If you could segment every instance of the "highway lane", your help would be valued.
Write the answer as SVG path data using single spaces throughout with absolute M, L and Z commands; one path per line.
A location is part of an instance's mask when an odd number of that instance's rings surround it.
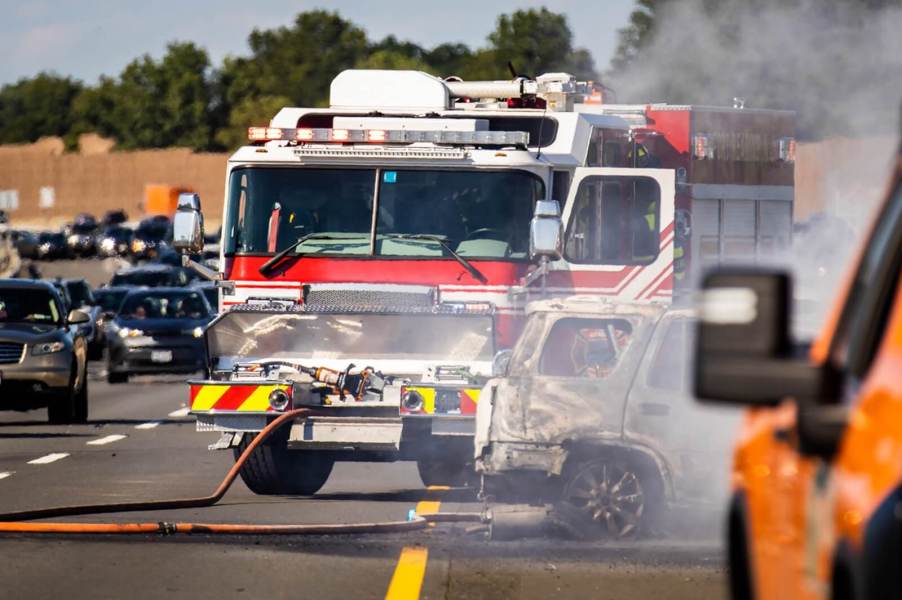
M 426 548 L 428 554 L 420 598 L 568 598 L 576 595 L 601 598 L 723 598 L 724 582 L 718 547 L 707 540 L 690 543 L 642 541 L 624 544 L 588 544 L 557 540 L 494 543 L 461 527 L 440 526 L 425 532 L 379 536 L 256 538 L 167 537 L 145 536 L 126 539 L 9 535 L 1 538 L 0 584 L 8 597 L 131 598 L 176 597 L 385 598 L 403 548 Z M 90 381 L 90 421 L 87 425 L 48 426 L 44 410 L 25 413 L 0 412 L 0 475 L 0 511 L 64 504 L 207 495 L 219 482 L 233 461 L 230 452 L 206 450 L 218 435 L 194 432 L 193 419 L 183 415 L 187 390 L 178 378 L 138 378 L 125 385 L 110 386 L 96 377 Z M 442 511 L 480 510 L 470 491 L 425 491 L 412 464 L 339 464 L 323 491 L 312 498 L 256 497 L 239 480 L 221 503 L 213 508 L 86 517 L 81 521 L 191 521 L 251 523 L 333 523 L 403 519 L 421 500 L 437 500 Z M 416 597 L 407 584 L 399 597 Z

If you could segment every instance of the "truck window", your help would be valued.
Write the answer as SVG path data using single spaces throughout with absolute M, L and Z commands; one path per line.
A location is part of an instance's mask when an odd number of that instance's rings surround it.
M 646 177 L 594 176 L 582 179 L 574 201 L 565 239 L 565 258 L 572 263 L 585 264 L 607 264 L 618 265 L 649 264 L 654 261 L 659 252 L 660 230 L 660 189 L 656 181 Z
M 865 375 L 882 339 L 902 272 L 902 185 L 898 185 L 882 211 L 859 265 L 837 328 L 831 354 L 835 363 L 853 376 L 860 377 Z
M 540 374 L 561 377 L 605 378 L 614 372 L 630 342 L 632 337 L 632 328 L 629 322 L 623 319 L 602 319 L 562 318 L 553 325 L 543 348 L 540 363 Z
M 656 350 L 648 374 L 647 382 L 650 387 L 676 391 L 684 391 L 689 389 L 688 357 L 691 351 L 688 342 L 688 338 L 690 331 L 690 321 L 686 319 L 672 319 L 665 325 L 666 329 L 660 344 Z

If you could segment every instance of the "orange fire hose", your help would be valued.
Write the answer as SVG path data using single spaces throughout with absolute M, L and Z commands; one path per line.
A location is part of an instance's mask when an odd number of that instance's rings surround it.
M 202 497 L 101 504 L 73 505 L 5 513 L 0 513 L 0 533 L 106 534 L 206 534 L 251 535 L 355 534 L 403 532 L 425 529 L 431 522 L 482 522 L 482 513 L 450 513 L 418 515 L 411 520 L 348 524 L 321 524 L 313 525 L 291 524 L 245 524 L 169 523 L 165 522 L 147 523 L 77 523 L 73 522 L 23 523 L 29 520 L 93 514 L 208 507 L 222 499 L 238 475 L 241 467 L 257 447 L 276 430 L 295 418 L 314 415 L 313 411 L 301 408 L 286 412 L 267 425 L 250 443 L 211 495 Z

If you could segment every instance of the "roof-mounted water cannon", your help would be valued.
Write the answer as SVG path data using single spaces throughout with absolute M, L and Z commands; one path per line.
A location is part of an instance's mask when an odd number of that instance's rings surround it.
M 559 112 L 572 110 L 575 96 L 579 90 L 579 85 L 574 76 L 567 73 L 548 73 L 539 76 L 534 80 L 520 77 L 507 81 L 473 81 L 447 80 L 443 83 L 448 89 L 452 98 L 471 100 L 483 103 L 505 100 L 509 108 L 540 108 Z

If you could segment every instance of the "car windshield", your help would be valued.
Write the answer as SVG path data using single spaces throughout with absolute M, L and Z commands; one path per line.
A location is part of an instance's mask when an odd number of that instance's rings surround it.
M 166 237 L 168 229 L 167 225 L 156 222 L 152 222 L 150 223 L 143 223 L 135 230 L 135 236 L 142 239 L 155 240 L 162 240 Z
M 77 223 L 72 226 L 72 233 L 85 234 L 93 232 L 96 228 L 94 224 L 87 222 Z
M 123 285 L 130 286 L 160 287 L 172 285 L 173 286 L 183 285 L 187 283 L 187 276 L 178 271 L 148 271 L 139 270 L 135 271 L 114 274 L 110 285 L 117 286 Z
M 63 314 L 54 297 L 48 291 L 36 289 L 8 288 L 0 288 L 0 323 L 8 322 L 59 323 Z
M 117 240 L 126 240 L 131 237 L 132 232 L 129 229 L 120 227 L 114 227 L 107 229 L 104 233 L 104 237 L 108 237 Z
M 124 298 L 127 294 L 129 290 L 101 290 L 94 291 L 95 303 L 105 312 L 117 312 Z
M 195 292 L 149 292 L 147 293 L 132 293 L 125 299 L 119 312 L 120 316 L 132 319 L 200 319 L 206 317 L 209 313 L 201 295 Z
M 89 306 L 94 305 L 95 301 L 90 288 L 86 282 L 82 281 L 72 281 L 65 284 L 68 293 L 72 301 L 72 305 L 76 307 L 83 306 Z
M 536 200 L 544 198 L 544 185 L 539 177 L 524 171 L 357 169 L 303 169 L 245 168 L 234 170 L 230 180 L 226 253 L 272 254 L 297 244 L 297 252 L 347 255 L 426 256 L 442 257 L 450 254 L 442 242 L 461 256 L 498 259 L 526 258 L 528 248 L 528 227 Z M 376 196 L 375 244 L 372 239 Z M 411 239 L 411 236 L 427 236 L 439 239 Z M 295 241 L 305 236 L 310 236 L 300 244 Z

